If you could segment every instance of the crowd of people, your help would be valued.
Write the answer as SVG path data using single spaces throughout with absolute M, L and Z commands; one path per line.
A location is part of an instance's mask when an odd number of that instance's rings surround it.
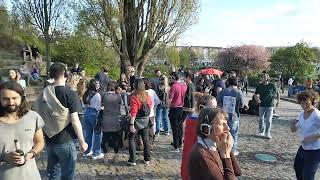
M 106 163 L 119 163 L 119 152 L 121 147 L 128 147 L 128 157 L 127 164 L 134 167 L 137 163 L 137 150 L 143 150 L 143 163 L 147 165 L 152 163 L 152 152 L 155 139 L 172 134 L 171 153 L 178 153 L 182 151 L 181 174 L 182 179 L 234 179 L 242 174 L 237 157 L 241 152 L 238 147 L 239 141 L 240 113 L 245 107 L 243 94 L 248 92 L 248 77 L 239 77 L 233 72 L 216 75 L 202 75 L 187 69 L 176 70 L 172 67 L 167 77 L 157 68 L 154 78 L 136 78 L 133 66 L 129 68 L 129 74 L 121 74 L 118 80 L 111 80 L 108 67 L 102 67 L 93 79 L 87 79 L 84 69 L 77 64 L 69 71 L 63 63 L 54 63 L 49 70 L 49 78 L 44 89 L 32 105 L 32 111 L 26 108 L 26 100 L 24 92 L 27 82 L 21 82 L 21 74 L 16 70 L 9 70 L 9 81 L 0 84 L 0 129 L 5 134 L 0 140 L 0 179 L 8 180 L 17 179 L 22 176 L 31 179 L 41 179 L 34 158 L 43 150 L 45 143 L 47 150 L 47 174 L 50 179 L 74 179 L 75 173 L 78 147 L 84 157 L 94 160 L 102 159 Z M 317 108 L 318 96 L 310 89 L 299 94 L 297 99 L 303 110 L 298 119 L 292 122 L 291 128 L 292 132 L 300 130 L 302 141 L 295 160 L 294 168 L 298 179 L 312 179 L 320 161 L 319 155 L 320 149 L 320 116 Z M 247 112 L 255 112 L 259 117 L 258 136 L 271 139 L 272 120 L 274 109 L 280 102 L 280 95 L 279 88 L 271 82 L 269 74 L 263 73 L 259 84 L 252 98 L 249 102 Z M 14 146 L 17 139 L 21 145 Z M 19 154 L 17 150 L 22 150 L 24 155 Z M 114 153 L 110 153 L 109 148 L 113 148 Z M 38 70 L 32 70 L 35 74 Z

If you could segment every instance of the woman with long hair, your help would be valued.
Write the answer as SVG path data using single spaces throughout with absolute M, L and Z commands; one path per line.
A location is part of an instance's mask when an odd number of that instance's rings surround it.
M 204 94 L 198 92 L 198 93 L 194 94 L 196 100 L 196 104 L 195 111 L 190 114 L 186 119 L 185 129 L 184 134 L 184 138 L 183 151 L 181 165 L 181 175 L 183 180 L 187 180 L 188 179 L 187 166 L 187 162 L 189 158 L 189 154 L 191 150 L 193 144 L 196 143 L 197 139 L 197 127 L 199 120 L 198 121 L 199 114 L 201 110 L 207 107 L 209 108 L 213 108 L 217 107 L 217 103 L 216 99 L 212 96 L 208 94 Z
M 79 82 L 80 78 L 79 80 L 79 75 L 74 73 L 71 73 L 68 77 L 66 84 L 68 88 L 74 91 L 77 91 L 77 86 Z
M 83 96 L 83 100 L 85 107 L 84 118 L 85 140 L 88 145 L 88 148 L 84 155 L 87 156 L 92 156 L 93 159 L 103 159 L 104 154 L 102 153 L 101 152 L 101 144 L 102 132 L 100 131 L 95 130 L 95 128 L 97 121 L 97 117 L 98 113 L 101 109 L 101 95 L 97 92 L 100 87 L 99 82 L 94 79 L 91 79 L 87 90 L 84 94 Z
M 169 116 L 168 118 L 170 104 L 169 99 L 169 94 L 170 88 L 168 78 L 164 75 L 162 75 L 162 80 L 159 84 L 157 88 L 158 90 L 158 96 L 160 100 L 160 104 L 157 106 L 156 113 L 156 135 L 159 136 L 160 134 L 160 130 L 161 124 L 162 124 L 164 132 L 165 135 L 169 135 Z
M 26 88 L 26 81 L 22 79 L 20 74 L 18 70 L 14 69 L 10 69 L 9 72 L 9 80 L 16 82 L 21 85 L 21 86 L 23 89 L 24 91 Z
M 300 93 L 297 95 L 297 99 L 303 110 L 299 115 L 297 120 L 292 121 L 291 127 L 291 131 L 295 132 L 299 129 L 301 144 L 296 155 L 294 163 L 294 168 L 296 175 L 297 180 L 313 180 L 320 163 L 320 111 L 315 107 L 318 100 L 318 94 L 311 90 Z
M 150 96 L 148 94 L 145 89 L 145 85 L 143 79 L 136 79 L 135 82 L 134 92 L 130 98 L 131 118 L 130 122 L 129 145 L 129 153 L 130 157 L 128 161 L 128 165 L 135 166 L 136 164 L 136 144 L 135 137 L 139 134 L 142 138 L 144 149 L 144 160 L 145 164 L 149 164 L 151 159 L 150 156 L 149 130 L 149 118 L 150 110 L 152 107 L 152 100 Z
M 241 172 L 239 164 L 236 158 L 232 153 L 233 138 L 229 131 L 229 128 L 227 124 L 228 114 L 217 108 L 205 108 L 201 110 L 198 118 L 199 122 L 197 126 L 197 142 L 193 146 L 191 150 L 187 165 L 189 178 L 190 180 L 205 179 L 227 180 L 236 179 L 236 174 L 241 175 Z

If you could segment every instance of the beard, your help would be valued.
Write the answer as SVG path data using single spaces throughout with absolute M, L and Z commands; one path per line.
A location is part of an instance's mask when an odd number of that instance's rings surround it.
M 4 106 L 2 107 L 5 113 L 10 113 L 17 112 L 19 108 L 19 106 L 15 105 L 7 105 L 9 106 Z

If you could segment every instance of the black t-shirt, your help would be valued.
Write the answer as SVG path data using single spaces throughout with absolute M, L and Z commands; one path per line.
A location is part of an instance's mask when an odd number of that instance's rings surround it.
M 57 98 L 63 106 L 69 109 L 69 113 L 71 114 L 78 111 L 80 109 L 79 98 L 75 91 L 73 91 L 64 86 L 56 86 L 55 89 L 56 96 Z M 50 138 L 46 136 L 45 135 L 47 143 L 52 144 L 61 144 L 72 141 L 72 140 L 77 138 L 75 132 L 71 123 L 69 123 L 61 132 L 54 136 Z

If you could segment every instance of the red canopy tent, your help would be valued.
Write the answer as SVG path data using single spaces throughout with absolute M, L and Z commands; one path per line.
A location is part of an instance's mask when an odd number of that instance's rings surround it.
M 223 73 L 223 71 L 217 69 L 211 68 L 206 68 L 201 70 L 200 69 L 199 73 L 205 75 L 222 75 Z

